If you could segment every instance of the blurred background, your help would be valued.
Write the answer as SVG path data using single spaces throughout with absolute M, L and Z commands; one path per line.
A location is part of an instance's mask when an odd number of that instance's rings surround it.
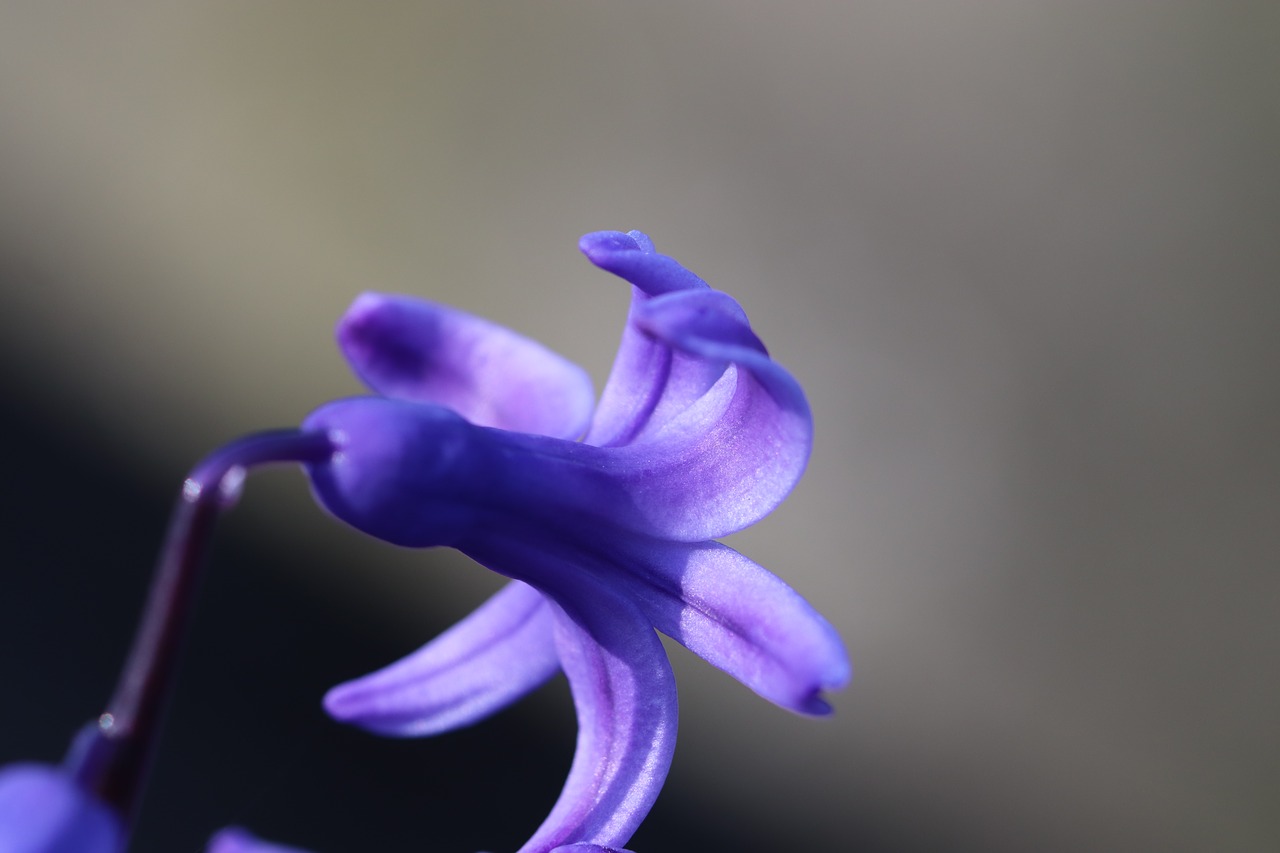
M 1270 851 L 1280 845 L 1280 5 L 1270 2 L 975 0 L 588 3 L 8 2 L 0 8 L 0 415 L 5 470 L 0 486 L 0 761 L 59 758 L 73 729 L 99 712 L 127 647 L 171 500 L 189 467 L 208 450 L 245 431 L 295 424 L 315 405 L 359 390 L 331 343 L 333 321 L 363 288 L 422 294 L 512 326 L 582 363 L 602 386 L 624 317 L 628 290 L 575 252 L 584 231 L 635 228 L 745 306 L 762 338 L 808 389 L 819 434 L 809 475 L 779 512 L 730 541 L 816 602 L 846 638 L 857 674 L 827 721 L 793 718 L 677 648 L 683 727 L 671 778 L 634 850 Z M 323 689 L 404 655 L 470 610 L 499 580 L 451 553 L 397 551 L 343 529 L 315 508 L 297 471 L 258 475 L 222 530 L 136 851 L 198 851 L 214 828 L 232 822 L 317 851 L 514 850 L 552 804 L 571 758 L 575 722 L 563 680 L 479 727 L 432 740 L 390 743 L 329 723 L 318 708 Z

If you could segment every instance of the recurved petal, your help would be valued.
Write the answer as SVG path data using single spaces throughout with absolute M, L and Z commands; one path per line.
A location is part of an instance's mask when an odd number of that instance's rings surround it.
M 647 425 L 639 437 L 626 446 L 614 449 L 620 466 L 635 472 L 631 492 L 652 533 L 685 542 L 716 538 L 747 527 L 771 512 L 789 493 L 804 471 L 811 450 L 813 429 L 810 409 L 800 386 L 789 373 L 769 357 L 732 298 L 715 291 L 685 291 L 653 299 L 636 312 L 636 325 L 675 350 L 724 371 L 708 390 L 687 406 Z
M 824 715 L 832 710 L 823 697 L 824 691 L 845 687 L 852 673 L 845 647 L 835 629 L 799 594 L 771 572 L 728 546 L 712 541 L 687 544 L 610 531 L 604 534 L 582 533 L 572 540 L 544 529 L 540 534 L 531 534 L 508 554 L 493 556 L 494 542 L 462 543 L 463 550 L 496 571 L 506 574 L 516 571 L 535 585 L 559 584 L 571 589 L 590 580 L 637 604 L 647 622 L 770 701 L 799 714 Z
M 579 248 L 593 264 L 628 281 L 646 295 L 653 296 L 678 290 L 703 289 L 709 287 L 706 283 L 671 257 L 657 253 L 651 240 L 641 232 L 600 231 L 584 235 L 579 242 Z
M 621 448 L 645 479 L 638 505 L 660 535 L 690 541 L 717 537 L 750 525 L 771 511 L 791 490 L 806 466 L 812 442 L 812 416 L 800 385 L 770 357 L 735 300 L 711 288 L 672 259 L 657 254 L 643 234 L 604 232 L 584 236 L 580 246 L 592 261 L 635 284 L 629 318 L 613 370 L 585 441 L 590 445 Z
M 333 688 L 324 699 L 325 708 L 334 718 L 380 734 L 394 736 L 423 736 L 470 725 L 509 705 L 549 679 L 559 668 L 548 604 L 542 594 L 518 581 L 512 581 L 464 620 L 407 657 L 379 671 Z
M 664 650 L 650 623 L 635 605 L 598 580 L 559 565 L 553 557 L 531 553 L 532 571 L 550 581 L 547 592 L 558 604 L 552 607 L 557 648 L 572 691 L 580 727 L 574 759 L 565 785 L 550 815 L 518 853 L 544 853 L 569 844 L 590 844 L 606 848 L 624 845 L 651 808 L 669 768 L 676 737 L 677 705 L 674 678 Z
M 584 370 L 535 342 L 506 328 L 455 309 L 407 296 L 366 293 L 357 298 L 336 327 L 340 347 L 357 375 L 373 390 L 388 397 L 447 406 L 478 425 L 573 439 L 583 434 L 590 419 L 594 396 L 590 379 Z
M 65 771 L 48 765 L 28 763 L 0 767 L 0 849 L 6 853 L 116 853 L 123 848 L 124 840 L 120 821 L 114 812 L 77 786 Z
M 653 420 L 662 418 L 664 412 L 678 411 L 705 392 L 723 371 L 723 365 L 709 365 L 676 352 L 635 325 L 636 313 L 654 296 L 679 291 L 706 291 L 708 285 L 672 258 L 656 253 L 649 238 L 637 230 L 629 233 L 599 232 L 583 236 L 579 247 L 594 264 L 621 277 L 633 285 L 632 303 L 615 361 L 585 441 L 598 446 L 613 446 L 633 441 Z
M 307 853 L 304 849 L 265 842 L 241 827 L 228 827 L 218 832 L 210 839 L 206 848 L 206 853 Z
M 624 584 L 656 627 L 707 661 L 731 675 L 763 697 L 787 709 L 803 714 L 824 715 L 832 710 L 822 696 L 823 691 L 844 687 L 852 672 L 845 648 L 836 631 L 806 600 L 776 576 L 729 547 L 712 541 L 688 545 L 676 543 L 638 540 L 616 550 L 619 563 L 610 571 L 620 585 Z

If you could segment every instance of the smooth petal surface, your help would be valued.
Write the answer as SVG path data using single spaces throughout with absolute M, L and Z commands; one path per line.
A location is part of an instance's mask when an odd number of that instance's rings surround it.
M 559 671 L 549 606 L 541 593 L 518 581 L 511 582 L 463 621 L 402 660 L 372 674 L 335 687 L 325 696 L 325 708 L 333 717 L 383 735 L 402 736 L 424 736 L 473 724 L 522 697 Z
M 7 853 L 119 853 L 125 845 L 120 819 L 107 807 L 79 788 L 65 772 L 57 768 L 39 764 L 15 764 L 0 769 L 0 851 Z
M 593 264 L 628 281 L 644 294 L 654 296 L 679 290 L 706 289 L 708 284 L 671 257 L 657 253 L 650 238 L 641 232 L 600 231 L 584 235 L 579 241 L 579 248 Z
M 674 679 L 665 651 L 648 620 L 633 603 L 600 580 L 573 570 L 553 555 L 488 539 L 469 554 L 492 568 L 517 564 L 547 583 L 541 588 L 552 600 L 557 650 L 572 691 L 579 722 L 578 744 L 566 783 L 550 815 L 518 853 L 545 853 L 560 846 L 584 842 L 607 847 L 624 845 L 653 805 L 668 771 L 676 738 L 678 708 Z
M 599 448 L 580 444 L 558 447 L 536 437 L 510 436 L 506 441 L 527 448 L 525 470 L 538 473 L 525 478 L 524 488 L 532 490 L 535 483 L 554 483 L 562 506 L 589 495 L 584 507 L 649 536 L 688 542 L 717 538 L 747 527 L 771 512 L 790 492 L 806 468 L 812 444 L 812 416 L 797 382 L 765 353 L 731 298 L 714 291 L 676 292 L 650 301 L 637 314 L 637 325 L 673 349 L 697 357 L 702 365 L 712 365 L 720 377 L 693 401 L 659 421 L 650 421 L 629 444 Z M 576 470 L 552 474 L 553 457 L 571 461 Z
M 676 293 L 650 301 L 637 314 L 638 325 L 676 350 L 727 366 L 719 380 L 695 402 L 648 428 L 649 435 L 617 450 L 619 464 L 635 472 L 630 491 L 654 534 L 686 542 L 715 538 L 745 528 L 769 514 L 790 492 L 806 468 L 812 444 L 812 416 L 802 390 L 789 373 L 769 358 L 731 298 L 714 291 Z
M 244 829 L 237 827 L 229 827 L 218 832 L 209 840 L 205 853 L 308 853 L 300 848 L 275 844 L 261 840 Z
M 723 372 L 676 354 L 663 342 L 642 331 L 634 322 L 637 313 L 652 296 L 684 290 L 708 290 L 708 285 L 673 259 L 657 253 L 648 237 L 637 230 L 627 233 L 606 231 L 589 234 L 580 239 L 579 248 L 594 264 L 623 278 L 633 285 L 631 308 L 616 358 L 586 439 L 587 443 L 602 446 L 625 444 L 635 439 L 651 421 L 660 416 L 657 410 L 678 410 L 701 394 Z
M 339 346 L 359 377 L 373 390 L 391 398 L 444 405 L 479 425 L 564 438 L 576 438 L 584 433 L 592 412 L 593 390 L 589 376 L 582 369 L 534 341 L 495 324 L 455 309 L 407 296 L 366 293 L 357 298 L 337 326 Z
M 530 533 L 506 546 L 506 556 L 493 556 L 493 541 L 459 544 L 463 551 L 501 574 L 518 574 L 537 586 L 601 583 L 639 607 L 646 622 L 770 701 L 799 714 L 824 715 L 831 712 L 821 693 L 846 686 L 852 670 L 842 642 L 833 627 L 799 594 L 767 570 L 730 547 L 711 541 L 688 544 L 614 533 L 594 539 L 586 532 L 573 542 L 548 534 Z
M 688 545 L 647 540 L 619 543 L 611 557 L 612 567 L 593 566 L 628 592 L 655 627 L 768 700 L 797 713 L 824 715 L 831 711 L 821 692 L 846 686 L 852 671 L 842 642 L 834 629 L 807 601 L 776 576 L 736 551 L 715 541 Z

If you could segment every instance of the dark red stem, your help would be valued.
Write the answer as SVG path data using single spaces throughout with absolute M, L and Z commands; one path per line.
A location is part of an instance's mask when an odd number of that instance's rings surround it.
M 127 825 L 132 824 L 178 665 L 178 657 L 191 617 L 204 561 L 217 517 L 235 503 L 248 468 L 280 462 L 315 463 L 331 458 L 335 446 L 327 434 L 294 430 L 280 430 L 248 435 L 217 450 L 196 466 L 184 483 L 159 556 L 145 609 L 134 642 L 106 711 L 78 739 L 65 763 L 81 784 L 119 812 Z

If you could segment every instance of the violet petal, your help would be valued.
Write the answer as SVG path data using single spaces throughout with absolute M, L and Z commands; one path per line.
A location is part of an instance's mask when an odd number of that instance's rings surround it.
M 0 849 L 6 853 L 118 853 L 124 846 L 123 830 L 118 815 L 77 785 L 65 771 L 48 765 L 25 763 L 0 768 Z
M 613 532 L 595 536 L 583 532 L 575 542 L 550 534 L 526 533 L 520 542 L 507 545 L 507 552 L 520 557 L 495 556 L 495 540 L 458 543 L 461 550 L 502 574 L 517 574 L 538 587 L 599 582 L 640 607 L 646 622 L 770 701 L 799 714 L 824 715 L 831 712 L 821 693 L 846 686 L 852 671 L 843 643 L 834 628 L 801 596 L 773 574 L 730 547 L 712 541 L 690 544 L 664 541 Z
M 240 827 L 229 827 L 219 831 L 208 842 L 205 853 L 308 853 L 300 848 L 276 844 L 264 841 Z
M 593 264 L 628 281 L 646 295 L 653 296 L 678 290 L 703 289 L 709 287 L 704 281 L 671 257 L 657 253 L 651 240 L 641 232 L 600 231 L 585 235 L 579 239 L 579 248 Z
M 707 376 L 706 366 L 673 353 L 665 343 L 654 339 L 633 323 L 637 312 L 652 296 L 683 290 L 706 290 L 708 285 L 673 259 L 656 253 L 649 238 L 639 231 L 627 233 L 615 232 L 598 232 L 581 237 L 579 248 L 596 265 L 625 279 L 633 284 L 632 303 L 616 358 L 586 439 L 591 445 L 610 446 L 630 442 L 652 419 L 665 398 L 667 409 L 680 407 L 681 392 L 699 394 L 718 374 Z
M 712 541 L 688 545 L 647 540 L 615 543 L 617 561 L 611 573 L 619 586 L 626 589 L 656 627 L 717 668 L 722 669 L 766 699 L 795 712 L 816 715 L 830 714 L 830 706 L 820 697 L 823 690 L 843 688 L 852 674 L 845 648 L 834 628 L 802 597 L 779 578 L 731 548 Z
M 560 670 L 552 634 L 552 619 L 543 594 L 518 581 L 511 582 L 465 619 L 410 655 L 376 672 L 333 688 L 325 697 L 325 709 L 335 718 L 387 736 L 423 736 L 470 725 L 513 703 Z
M 579 725 L 577 747 L 566 783 L 549 816 L 518 853 L 544 853 L 565 844 L 588 843 L 609 847 L 625 844 L 652 807 L 668 771 L 675 743 L 678 709 L 674 679 L 666 654 L 648 619 L 631 603 L 608 585 L 565 568 L 551 555 L 488 543 L 485 553 L 478 555 L 486 565 L 519 562 L 550 582 L 546 591 L 557 603 L 553 608 L 556 645 L 573 694 Z
M 791 491 L 806 467 L 812 444 L 812 415 L 802 390 L 788 372 L 767 356 L 733 299 L 715 291 L 674 293 L 648 302 L 637 314 L 637 324 L 675 349 L 727 367 L 721 377 L 705 394 L 681 411 L 663 419 L 632 444 L 616 449 L 618 464 L 636 471 L 632 491 L 652 533 L 685 542 L 714 538 L 748 527 L 772 511 Z
M 447 406 L 476 424 L 564 438 L 576 438 L 585 431 L 592 409 L 594 395 L 590 378 L 582 369 L 538 343 L 501 326 L 450 307 L 406 296 L 365 293 L 355 300 L 337 326 L 339 346 L 359 377 L 373 390 L 388 397 Z

